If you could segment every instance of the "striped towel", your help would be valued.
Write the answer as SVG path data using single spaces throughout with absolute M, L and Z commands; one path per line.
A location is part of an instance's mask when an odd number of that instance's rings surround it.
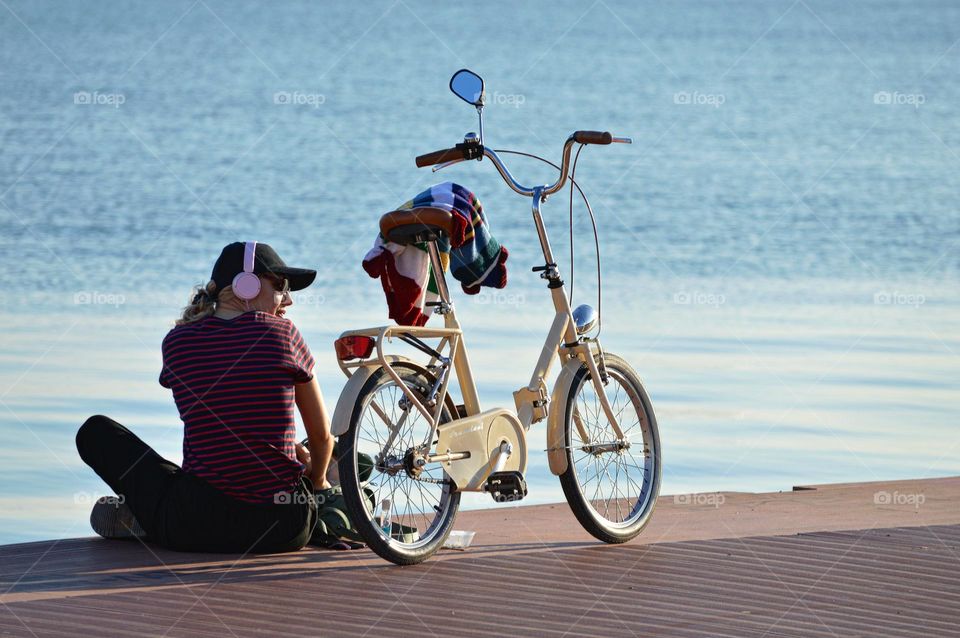
M 433 207 L 449 211 L 454 215 L 454 231 L 449 239 L 445 237 L 437 242 L 444 271 L 449 269 L 467 294 L 477 294 L 482 286 L 502 288 L 507 284 L 506 261 L 509 253 L 491 234 L 480 202 L 472 192 L 458 184 L 447 182 L 430 187 L 401 206 L 396 210 L 408 210 L 421 207 Z M 363 267 L 372 278 L 380 278 L 387 300 L 390 318 L 402 325 L 424 325 L 430 315 L 424 312 L 425 302 L 438 299 L 437 287 L 430 270 L 426 244 L 401 245 L 386 241 L 379 233 L 374 245 L 364 258 Z

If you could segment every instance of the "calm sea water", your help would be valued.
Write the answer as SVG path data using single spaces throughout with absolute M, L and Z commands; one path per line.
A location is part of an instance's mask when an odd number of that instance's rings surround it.
M 438 176 L 415 168 L 412 156 L 449 145 L 476 126 L 475 113 L 445 89 L 451 72 L 469 66 L 487 79 L 486 141 L 495 147 L 532 151 L 556 160 L 564 137 L 577 128 L 606 129 L 635 138 L 633 146 L 587 148 L 577 171 L 596 209 L 604 257 L 604 346 L 629 358 L 644 379 L 658 412 L 664 448 L 664 492 L 788 489 L 796 484 L 935 476 L 960 473 L 958 289 L 960 278 L 960 6 L 949 2 L 505 3 L 463 6 L 405 1 L 339 4 L 191 2 L 57 3 L 8 0 L 0 10 L 0 244 L 2 248 L 0 330 L 0 542 L 87 535 L 89 503 L 106 488 L 76 455 L 72 435 L 88 414 L 105 413 L 128 425 L 165 456 L 179 462 L 181 427 L 172 399 L 157 383 L 160 342 L 193 285 L 205 279 L 222 244 L 246 238 L 269 242 L 291 263 L 316 266 L 320 276 L 291 313 L 318 357 L 317 371 L 331 409 L 343 383 L 330 346 L 339 331 L 385 321 L 380 285 L 358 267 L 382 213 L 439 179 L 456 179 L 480 195 L 496 235 L 511 250 L 509 288 L 458 302 L 483 402 L 503 406 L 529 375 L 551 318 L 549 296 L 529 267 L 537 264 L 537 246 L 526 202 L 510 192 L 488 164 L 460 165 Z M 575 211 L 577 298 L 587 302 L 595 292 L 592 239 L 583 209 Z M 531 457 L 531 502 L 562 501 L 559 485 L 537 453 Z M 557 254 L 568 265 L 565 200 L 558 196 L 544 207 Z M 553 181 L 550 170 L 520 159 L 511 164 L 522 181 Z M 539 425 L 531 449 L 544 448 Z

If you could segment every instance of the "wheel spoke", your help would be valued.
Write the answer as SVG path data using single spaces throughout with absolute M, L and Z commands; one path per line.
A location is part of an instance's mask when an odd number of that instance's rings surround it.
M 639 516 L 645 513 L 653 485 L 651 473 L 652 463 L 648 456 L 654 448 L 654 433 L 649 425 L 641 387 L 634 381 L 635 375 L 621 371 L 622 365 L 611 361 L 607 368 L 609 383 L 600 389 L 607 395 L 611 411 L 622 434 L 624 443 L 620 446 L 601 402 L 601 398 L 588 373 L 583 373 L 573 388 L 576 395 L 568 405 L 567 444 L 572 446 L 567 452 L 577 490 L 584 500 L 599 518 L 614 526 L 628 526 Z M 644 461 L 639 460 L 628 445 L 643 445 Z M 584 432 L 590 441 L 575 443 L 583 438 Z

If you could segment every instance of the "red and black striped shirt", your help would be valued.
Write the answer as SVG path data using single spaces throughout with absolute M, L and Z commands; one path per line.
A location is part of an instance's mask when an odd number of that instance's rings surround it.
M 299 331 L 290 320 L 260 311 L 251 311 L 229 320 L 211 316 L 197 322 L 175 326 L 162 341 L 163 365 L 159 380 L 161 385 L 172 390 L 184 427 L 182 469 L 204 479 L 228 495 L 248 502 L 272 503 L 277 492 L 289 492 L 304 469 L 295 457 L 294 384 L 311 381 L 314 360 Z

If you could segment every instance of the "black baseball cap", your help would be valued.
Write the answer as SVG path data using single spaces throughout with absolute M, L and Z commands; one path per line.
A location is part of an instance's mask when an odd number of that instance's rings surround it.
M 284 262 L 270 245 L 257 242 L 255 248 L 253 273 L 258 274 L 273 274 L 285 278 L 289 281 L 290 289 L 294 291 L 306 288 L 313 282 L 316 276 L 316 271 L 311 269 L 290 267 Z M 244 257 L 246 242 L 234 242 L 224 247 L 214 266 L 211 277 L 216 284 L 219 291 L 232 284 L 234 277 L 244 269 Z

